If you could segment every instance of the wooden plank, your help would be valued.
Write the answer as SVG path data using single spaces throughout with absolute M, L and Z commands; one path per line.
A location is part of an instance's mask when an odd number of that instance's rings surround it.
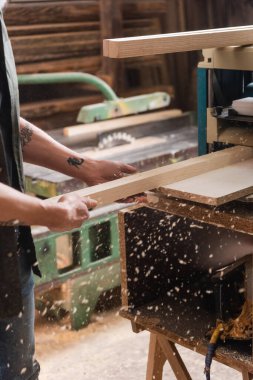
M 13 37 L 29 35 L 29 36 L 33 35 L 37 35 L 51 33 L 61 33 L 81 31 L 95 30 L 99 30 L 100 26 L 98 21 L 94 21 L 90 22 L 87 21 L 85 22 L 59 23 L 47 24 L 28 25 L 10 26 L 8 28 L 8 33 L 10 37 Z
M 64 128 L 63 131 L 64 136 L 71 137 L 78 136 L 87 137 L 87 140 L 96 138 L 97 135 L 101 133 L 112 132 L 116 130 L 127 128 L 134 125 L 139 125 L 153 122 L 157 122 L 171 118 L 178 117 L 182 115 L 182 111 L 174 109 L 176 110 L 170 110 L 164 111 L 145 114 L 136 116 L 132 116 L 99 122 L 94 123 L 90 124 L 83 124 L 76 126 L 72 126 Z
M 188 160 L 156 169 L 151 170 L 143 173 L 138 173 L 134 175 L 125 177 L 117 180 L 76 191 L 73 193 L 81 197 L 89 197 L 97 200 L 99 206 L 110 204 L 120 199 L 165 185 L 201 174 L 211 170 L 224 167 L 228 165 L 246 160 L 253 157 L 253 149 L 248 147 L 242 147 L 238 146 L 232 148 L 198 157 L 193 158 Z M 55 197 L 44 201 L 47 202 L 54 203 L 58 201 L 60 197 Z
M 200 332 L 197 337 L 197 339 L 191 340 L 188 335 L 182 334 L 178 331 L 174 332 L 175 320 L 175 315 L 182 315 L 178 313 L 177 306 L 173 307 L 173 313 L 168 316 L 167 310 L 164 312 L 165 316 L 161 316 L 161 312 L 160 310 L 165 308 L 163 303 L 157 301 L 157 303 L 148 303 L 143 307 L 138 307 L 137 310 L 138 314 L 134 311 L 120 311 L 121 316 L 130 320 L 134 320 L 143 326 L 146 330 L 166 336 L 169 340 L 194 351 L 202 355 L 206 355 L 207 351 L 207 346 L 206 341 L 202 338 L 205 336 L 206 328 L 202 329 L 205 322 L 207 327 L 210 322 L 210 315 L 207 317 L 200 308 L 200 312 L 196 314 L 196 308 L 192 316 L 192 324 L 190 326 L 190 330 L 193 324 L 196 329 L 196 317 L 197 315 L 198 325 Z M 251 374 L 253 372 L 251 356 L 245 352 L 243 353 L 235 349 L 227 349 L 218 348 L 214 360 L 240 372 L 249 370 Z M 152 309 L 157 306 L 160 309 L 154 313 Z M 185 310 L 181 308 L 180 312 L 185 315 Z M 146 309 L 150 305 L 151 313 Z M 199 319 L 198 314 L 200 314 L 203 320 Z M 168 304 L 168 300 L 161 299 Z M 171 328 L 171 320 L 173 325 Z M 181 317 L 183 321 L 185 320 Z
M 211 205 L 217 206 L 253 193 L 253 179 L 252 175 L 253 167 L 253 159 L 249 159 L 245 161 L 233 164 L 216 170 L 208 171 L 205 173 L 179 182 L 173 183 L 164 187 L 160 187 L 161 192 L 178 198 Z
M 158 192 L 155 195 L 150 192 L 148 195 L 148 203 L 154 208 L 172 214 L 195 220 L 197 222 L 201 222 L 200 229 L 202 222 L 218 227 L 222 227 L 230 230 L 232 225 L 234 231 L 245 233 L 249 235 L 253 235 L 253 218 L 251 209 L 238 201 L 235 209 L 235 205 L 228 204 L 217 208 L 202 204 L 196 204 L 189 203 L 187 204 L 185 200 L 181 200 L 171 197 L 169 198 Z M 192 228 L 198 228 L 199 224 L 194 222 Z
M 100 12 L 101 34 L 101 39 L 123 37 L 123 23 L 122 10 L 123 0 L 117 0 L 117 6 L 115 6 L 115 0 L 100 0 Z M 108 58 L 104 57 L 103 62 L 102 69 L 105 74 L 111 76 L 112 80 L 112 85 L 116 93 L 118 93 L 119 89 L 122 85 L 122 81 L 124 80 L 123 69 L 123 63 L 117 61 L 111 62 Z
M 134 323 L 136 322 L 131 321 L 132 331 L 135 333 L 139 333 L 145 330 L 141 325 Z
M 9 4 L 4 14 L 5 19 L 7 26 L 12 25 L 29 25 L 41 23 L 58 23 L 88 21 L 99 21 L 99 1 L 97 0 L 91 1 L 71 0 L 71 2 L 59 1 L 56 3 L 52 1 L 40 3 Z
M 158 338 L 156 334 L 150 333 L 150 337 L 148 360 L 146 378 L 146 380 L 162 380 L 163 374 L 163 368 L 166 361 L 166 358 L 160 345 L 159 346 Z
M 33 62 L 52 59 L 67 58 L 71 58 L 75 55 L 78 56 L 82 56 L 96 52 L 99 56 L 100 48 L 100 35 L 99 31 L 87 31 L 83 32 L 79 32 L 39 35 L 16 37 L 12 37 L 12 43 L 15 59 L 17 63 L 24 62 L 28 63 Z
M 46 101 L 40 101 L 28 103 L 23 103 L 21 106 L 21 112 L 23 117 L 29 119 L 33 118 L 35 119 L 41 117 L 47 117 L 57 113 L 78 112 L 83 105 L 92 104 L 100 102 L 104 99 L 101 95 L 91 95 L 88 97 L 74 97 L 70 98 L 54 99 Z
M 104 56 L 112 58 L 124 58 L 159 54 L 163 54 L 177 52 L 199 50 L 209 48 L 215 48 L 234 45 L 248 45 L 253 43 L 253 25 L 246 26 L 204 30 L 193 31 L 189 32 L 175 33 L 160 35 L 154 35 L 128 38 L 110 39 L 104 41 Z
M 103 59 L 99 56 L 90 56 L 86 57 L 82 56 L 83 57 L 78 57 L 66 59 L 54 60 L 31 63 L 30 62 L 26 63 L 22 63 L 17 64 L 17 74 L 38 73 L 47 73 L 67 71 L 73 71 L 88 72 L 92 74 L 96 74 L 99 70 Z
M 179 106 L 185 109 L 192 109 L 196 107 L 191 104 L 189 107 L 189 100 L 194 98 L 192 95 L 194 92 L 188 78 L 192 78 L 192 69 L 197 66 L 198 58 L 190 68 L 190 61 L 192 54 L 181 53 L 183 54 L 166 55 L 165 57 L 168 69 L 168 73 L 170 76 L 170 82 L 174 87 L 175 94 L 174 99 L 175 103 L 175 107 Z M 181 1 L 168 1 L 167 4 L 168 9 L 167 10 L 166 15 L 164 15 L 163 25 L 164 25 L 162 33 L 173 33 L 183 31 L 187 29 L 191 29 L 188 24 L 186 19 L 187 15 L 185 11 L 186 3 L 180 0 Z M 196 25 L 192 28 L 192 29 L 196 28 Z M 191 14 L 190 20 L 193 16 Z M 148 59 L 145 56 L 144 59 Z M 188 83 L 187 86 L 184 84 Z
M 242 380 L 251 380 L 253 379 L 253 375 L 246 370 L 243 370 L 242 373 Z
M 223 127 L 218 130 L 218 135 L 216 140 L 212 140 L 212 142 L 215 141 L 223 142 L 227 144 L 253 146 L 253 142 L 252 127 L 243 127 L 243 128 L 239 126 L 226 126 L 228 127 Z
M 139 18 L 143 17 L 143 18 L 151 15 L 154 16 L 162 14 L 166 11 L 167 4 L 167 0 L 154 0 L 156 1 L 150 0 L 137 0 L 139 1 L 133 0 L 124 0 L 123 7 L 124 16 L 130 17 L 132 18 L 136 18 L 137 13 Z
M 174 343 L 168 340 L 164 337 L 162 335 L 158 335 L 158 342 L 167 358 L 175 375 L 177 379 L 178 380 L 192 380 L 192 379 Z

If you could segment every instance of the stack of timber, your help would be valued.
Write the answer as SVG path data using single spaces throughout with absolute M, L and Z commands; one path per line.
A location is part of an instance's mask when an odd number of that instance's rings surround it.
M 108 82 L 120 96 L 129 96 L 162 90 L 169 91 L 169 81 L 165 57 L 152 57 L 148 59 L 132 59 L 122 64 L 113 64 L 102 58 L 102 39 L 109 37 L 132 36 L 162 33 L 163 29 L 161 17 L 167 11 L 167 0 L 154 1 L 119 0 L 115 1 L 105 0 L 74 0 L 70 2 L 57 0 L 53 1 L 38 0 L 30 1 L 17 0 L 10 1 L 5 13 L 5 19 L 14 51 L 18 74 L 41 73 L 72 71 L 81 71 L 100 76 Z M 83 105 L 96 103 L 102 101 L 103 97 L 95 88 L 85 85 L 57 85 L 21 86 L 21 114 L 44 129 L 53 129 L 75 124 L 78 111 Z

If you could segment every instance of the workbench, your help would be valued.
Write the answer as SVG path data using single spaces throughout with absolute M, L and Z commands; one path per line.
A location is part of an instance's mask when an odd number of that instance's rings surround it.
M 120 211 L 119 216 L 122 266 L 121 270 L 122 292 L 122 309 L 120 314 L 131 321 L 135 333 L 145 329 L 150 332 L 150 344 L 147 371 L 147 380 L 161 380 L 164 363 L 168 360 L 178 380 L 191 380 L 190 376 L 174 344 L 181 345 L 204 355 L 206 354 L 208 341 L 206 334 L 216 322 L 214 291 L 211 275 L 216 268 L 227 265 L 233 254 L 235 261 L 246 255 L 250 254 L 253 241 L 253 209 L 240 202 L 232 202 L 219 208 L 166 197 L 159 192 L 151 196 L 149 204 L 136 206 Z M 244 380 L 253 378 L 252 349 L 252 342 L 232 341 L 218 347 L 215 360 L 241 372 Z M 195 257 L 189 254 L 195 252 Z

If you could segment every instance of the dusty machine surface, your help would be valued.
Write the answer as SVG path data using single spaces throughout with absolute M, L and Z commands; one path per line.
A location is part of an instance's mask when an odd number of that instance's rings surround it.
M 250 197 L 242 198 L 244 191 L 249 194 L 252 186 L 233 192 L 234 184 L 239 185 L 233 175 L 227 178 L 226 170 L 230 170 L 232 162 L 224 164 L 219 179 L 215 170 L 206 167 L 206 173 L 199 175 L 194 169 L 189 169 L 186 162 L 185 170 L 192 170 L 192 176 L 186 176 L 177 182 L 160 187 L 153 195 L 149 195 L 149 204 L 136 206 L 120 212 L 120 219 L 122 266 L 122 290 L 123 304 L 121 315 L 131 320 L 134 332 L 138 332 L 144 329 L 151 332 L 147 379 L 162 379 L 164 361 L 169 360 L 177 379 L 191 380 L 191 377 L 176 348 L 175 342 L 205 355 L 209 352 L 209 342 L 210 336 L 219 323 L 223 323 L 214 343 L 220 338 L 214 359 L 241 372 L 244 379 L 253 379 L 252 341 L 253 337 L 253 260 L 253 209 Z M 235 100 L 253 96 L 252 88 L 253 76 L 253 47 L 250 46 L 203 50 L 204 61 L 199 64 L 198 75 L 199 155 L 226 149 L 237 145 L 253 147 L 253 119 L 251 115 L 240 114 L 231 106 Z M 239 166 L 243 171 L 247 166 L 247 162 L 243 162 L 238 158 Z M 206 378 L 210 379 L 210 365 L 207 369 Z M 226 195 L 221 193 L 226 187 Z

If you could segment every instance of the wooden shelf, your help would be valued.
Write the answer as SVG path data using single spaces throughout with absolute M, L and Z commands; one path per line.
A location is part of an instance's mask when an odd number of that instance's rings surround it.
M 207 351 L 207 347 L 208 341 L 205 337 L 205 335 L 211 327 L 215 326 L 216 319 L 214 314 L 207 310 L 199 303 L 193 300 L 186 303 L 182 300 L 178 302 L 169 297 L 165 296 L 143 306 L 127 310 L 121 310 L 121 316 L 128 319 L 149 331 L 157 333 L 167 337 L 169 340 L 191 349 L 201 354 L 205 355 Z M 249 371 L 253 371 L 253 365 L 251 353 L 251 342 L 246 342 L 232 341 L 225 344 L 221 344 L 216 351 L 216 360 L 233 368 L 238 370 L 247 368 Z

